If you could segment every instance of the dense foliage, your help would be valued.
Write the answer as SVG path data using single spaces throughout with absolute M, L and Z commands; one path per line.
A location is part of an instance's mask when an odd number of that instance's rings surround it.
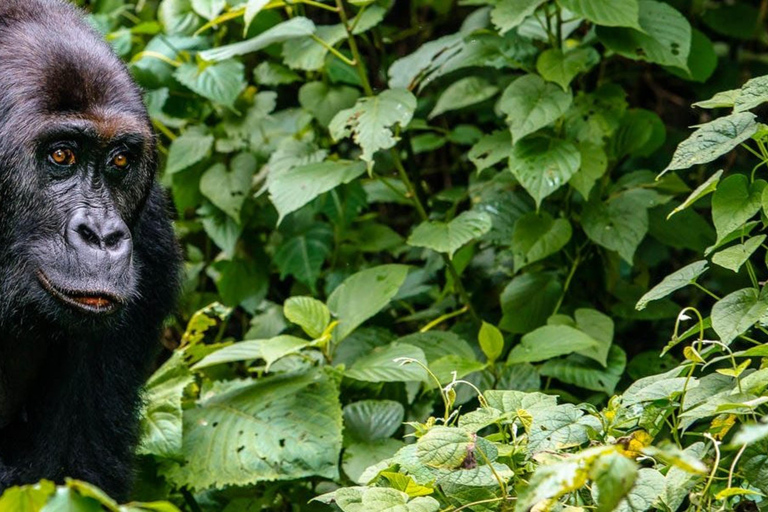
M 0 510 L 67 510 L 314 511 L 563 510 L 756 510 L 768 507 L 768 424 L 759 421 L 768 411 L 768 278 L 765 228 L 768 224 L 768 126 L 761 123 L 768 103 L 768 2 L 685 0 L 334 0 L 80 0 L 141 85 L 162 146 L 163 174 L 177 210 L 176 227 L 186 255 L 185 298 L 164 339 L 170 351 L 147 386 L 136 498 L 145 502 L 120 507 L 91 487 L 75 480 L 57 489 L 49 483 L 9 490 L 0 501 Z

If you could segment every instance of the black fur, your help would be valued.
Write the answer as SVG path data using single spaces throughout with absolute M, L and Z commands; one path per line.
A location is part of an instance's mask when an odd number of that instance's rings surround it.
M 136 441 L 139 392 L 157 348 L 161 324 L 173 306 L 178 287 L 179 256 L 162 191 L 155 182 L 156 156 L 151 127 L 138 90 L 125 67 L 77 10 L 62 0 L 0 0 L 0 492 L 11 485 L 68 477 L 90 481 L 120 499 L 130 487 L 132 455 Z M 122 255 L 111 255 L 109 246 L 93 249 L 86 240 L 73 243 L 72 220 L 79 212 L 122 227 L 121 237 L 129 249 Z M 64 291 L 101 290 L 122 305 L 110 314 L 90 314 L 60 301 L 42 284 L 41 271 Z M 51 148 L 63 140 L 74 145 L 79 155 L 77 167 L 59 168 L 50 161 Z M 128 151 L 133 163 L 124 174 L 106 164 L 117 149 Z

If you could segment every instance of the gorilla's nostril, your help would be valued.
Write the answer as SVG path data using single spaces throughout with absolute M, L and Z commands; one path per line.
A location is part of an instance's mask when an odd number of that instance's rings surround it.
M 125 233 L 118 231 L 104 238 L 104 243 L 107 249 L 113 249 L 117 247 L 122 241 L 125 237 Z
M 84 241 L 91 245 L 100 246 L 100 241 L 98 235 L 85 224 L 80 224 L 77 229 L 78 234 L 82 237 Z

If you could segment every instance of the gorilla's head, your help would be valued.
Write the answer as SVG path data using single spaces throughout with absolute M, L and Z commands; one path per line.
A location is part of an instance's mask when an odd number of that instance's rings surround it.
M 0 308 L 42 312 L 55 322 L 98 324 L 107 321 L 136 298 L 140 265 L 134 256 L 135 226 L 153 182 L 155 167 L 155 147 L 150 123 L 138 91 L 125 68 L 94 31 L 82 26 L 77 39 L 63 39 L 58 33 L 60 20 L 72 20 L 70 5 L 48 0 L 45 19 L 27 19 L 29 9 L 0 6 L 0 15 L 13 22 L 0 29 L 0 254 Z

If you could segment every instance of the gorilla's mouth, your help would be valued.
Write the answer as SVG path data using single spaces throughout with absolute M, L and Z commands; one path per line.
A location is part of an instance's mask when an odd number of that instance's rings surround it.
M 102 291 L 76 290 L 66 289 L 56 285 L 48 278 L 42 270 L 38 270 L 37 276 L 43 288 L 52 296 L 61 302 L 82 312 L 93 314 L 109 314 L 114 312 L 122 305 L 124 301 L 116 295 Z

